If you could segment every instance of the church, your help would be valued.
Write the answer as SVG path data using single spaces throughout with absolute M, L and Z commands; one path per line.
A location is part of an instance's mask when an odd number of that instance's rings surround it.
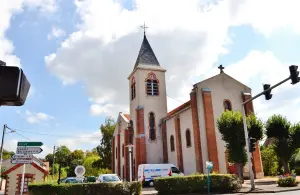
M 242 111 L 242 107 L 241 103 L 251 97 L 251 89 L 225 73 L 222 66 L 219 67 L 221 73 L 194 84 L 191 88 L 190 96 L 190 100 L 181 105 L 168 113 L 165 75 L 166 71 L 161 65 L 155 55 L 149 43 L 145 34 L 140 49 L 137 59 L 132 71 L 128 77 L 130 114 L 120 112 L 117 118 L 117 122 L 112 141 L 112 172 L 117 174 L 125 180 L 129 181 L 130 161 L 132 164 L 132 175 L 133 181 L 137 179 L 137 169 L 139 164 L 153 164 L 168 163 L 173 164 L 179 168 L 185 175 L 196 173 L 207 173 L 206 165 L 206 161 L 213 161 L 213 171 L 224 174 L 230 172 L 231 163 L 228 162 L 225 144 L 217 128 L 216 121 L 224 110 L 238 110 Z M 262 164 L 258 142 L 252 159 L 254 174 L 257 179 L 263 177 Z M 254 112 L 252 101 L 245 105 L 246 115 Z M 244 166 L 244 175 L 249 177 L 249 165 Z M 128 148 L 132 148 L 131 152 Z M 131 155 L 131 162 L 129 158 Z

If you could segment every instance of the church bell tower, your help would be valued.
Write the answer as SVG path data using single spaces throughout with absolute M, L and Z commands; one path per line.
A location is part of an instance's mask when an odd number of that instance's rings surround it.
M 136 171 L 139 164 L 148 164 L 163 163 L 163 149 L 162 133 L 160 125 L 161 119 L 167 116 L 167 100 L 166 91 L 165 74 L 166 70 L 162 68 L 151 47 L 146 36 L 145 31 L 146 26 L 144 24 L 144 36 L 136 62 L 132 71 L 128 78 L 129 83 L 130 116 L 133 125 L 134 135 L 133 161 Z

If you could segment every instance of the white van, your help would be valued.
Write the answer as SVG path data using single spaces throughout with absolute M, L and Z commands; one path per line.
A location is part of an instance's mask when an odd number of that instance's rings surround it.
M 179 176 L 184 176 L 184 175 L 175 165 L 171 164 L 140 164 L 138 168 L 138 181 L 142 181 L 144 185 L 148 185 L 152 187 L 154 186 L 154 178 L 159 177 Z

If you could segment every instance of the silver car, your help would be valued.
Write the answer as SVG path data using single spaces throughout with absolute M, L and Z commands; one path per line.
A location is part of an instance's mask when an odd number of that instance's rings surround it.
M 122 181 L 118 175 L 116 174 L 103 174 L 99 175 L 99 176 L 97 180 L 97 182 L 102 182 L 100 183 L 104 182 L 107 183 L 105 182 L 114 183 L 121 183 Z

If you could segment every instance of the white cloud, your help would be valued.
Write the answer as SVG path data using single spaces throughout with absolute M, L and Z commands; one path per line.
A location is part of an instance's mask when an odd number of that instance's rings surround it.
M 6 137 L 6 139 L 4 143 L 4 149 L 8 151 L 11 151 L 16 152 L 17 146 L 17 144 L 18 140 L 13 139 L 9 139 L 9 137 Z
M 101 134 L 99 130 L 97 131 L 93 133 L 87 134 L 75 135 L 73 135 L 77 137 L 71 138 L 73 137 L 69 138 L 58 139 L 56 143 L 57 146 L 61 146 L 64 145 L 68 147 L 71 150 L 79 149 L 79 147 L 80 147 L 87 144 L 91 144 L 95 145 L 95 147 L 100 144 Z
M 136 0 L 137 10 L 130 11 L 123 8 L 118 1 L 106 0 L 90 0 L 80 1 L 75 2 L 81 21 L 78 31 L 72 33 L 61 45 L 56 52 L 45 57 L 46 67 L 67 85 L 83 82 L 84 87 L 91 101 L 90 114 L 95 115 L 116 115 L 118 111 L 128 112 L 129 94 L 127 77 L 133 68 L 142 39 L 142 31 L 139 27 L 145 20 L 148 27 L 147 31 L 148 39 L 162 66 L 167 69 L 166 79 L 167 83 L 168 105 L 169 110 L 187 100 L 195 78 L 206 77 L 214 63 L 218 62 L 218 57 L 229 52 L 225 47 L 232 42 L 228 35 L 229 27 L 248 24 L 267 36 L 275 30 L 287 26 L 297 30 L 300 25 L 291 15 L 298 14 L 288 9 L 295 10 L 299 3 L 295 0 L 284 1 L 280 0 L 275 2 L 268 0 L 263 1 L 253 0 L 247 0 L 239 1 L 235 0 L 219 1 L 215 4 L 205 3 L 199 0 Z M 262 82 L 269 82 L 273 84 L 280 78 L 275 74 L 283 75 L 288 69 L 269 52 L 252 51 L 245 59 L 225 68 L 228 73 L 252 87 L 254 92 L 258 92 Z M 244 78 L 240 73 L 247 68 L 247 73 Z
M 40 112 L 33 112 L 26 110 L 26 119 L 28 123 L 32 124 L 36 124 L 49 121 L 50 120 L 54 119 L 54 117 L 50 115 Z
M 13 54 L 14 50 L 14 46 L 12 42 L 11 42 L 5 37 L 5 33 L 6 31 L 10 26 L 10 22 L 12 15 L 23 11 L 24 7 L 33 8 L 35 8 L 42 12 L 54 12 L 56 9 L 56 0 L 12 0 L 1 0 L 0 13 L 0 46 L 1 44 L 0 51 L 0 60 L 4 61 L 6 62 L 8 66 L 21 66 L 21 62 L 19 58 L 15 55 Z
M 50 40 L 55 38 L 59 38 L 65 36 L 66 34 L 64 30 L 60 28 L 54 26 L 52 29 L 51 33 L 49 33 L 47 37 L 49 41 Z

